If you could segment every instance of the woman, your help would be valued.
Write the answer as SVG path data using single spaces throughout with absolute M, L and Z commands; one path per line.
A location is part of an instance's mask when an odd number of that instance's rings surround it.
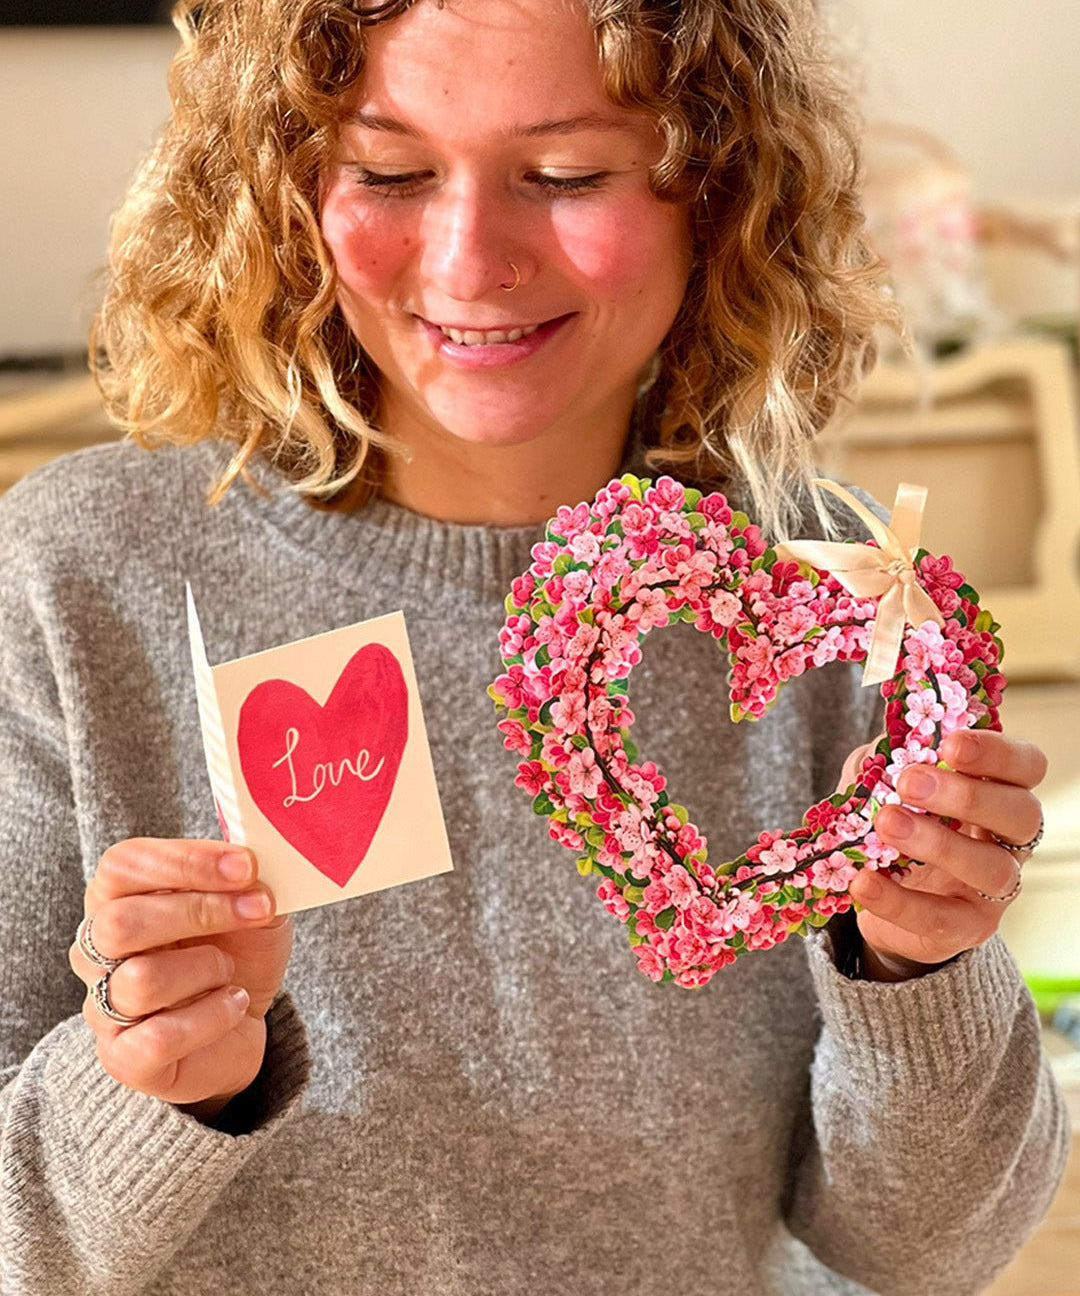
M 174 119 L 116 222 L 112 287 L 98 327 L 98 365 L 112 409 L 141 437 L 171 448 L 110 447 L 49 468 L 4 498 L 2 723 L 5 1043 L 3 1252 L 7 1290 L 26 1292 L 437 1292 L 784 1291 L 977 1292 L 1045 1210 L 1064 1157 L 1065 1123 L 1018 973 L 993 933 L 1039 821 L 1040 752 L 994 733 L 955 735 L 933 789 L 904 794 L 967 831 L 893 807 L 878 819 L 881 836 L 927 863 L 902 883 L 859 877 L 860 920 L 738 962 L 697 995 L 633 975 L 619 931 L 518 802 L 486 699 L 503 599 L 547 516 L 643 457 L 743 495 L 770 529 L 805 529 L 809 438 L 851 384 L 882 305 L 859 233 L 848 127 L 799 3 L 428 0 L 361 6 L 327 0 L 212 0 L 180 7 Z M 184 577 L 195 585 L 207 640 L 220 660 L 405 607 L 456 867 L 454 874 L 301 915 L 281 920 L 249 854 L 214 841 L 182 621 Z M 874 700 L 841 670 L 801 679 L 762 725 L 686 730 L 689 716 L 724 716 L 723 674 L 705 637 L 667 635 L 639 670 L 648 744 L 729 858 L 765 823 L 785 822 L 830 787 L 846 753 L 875 730 Z M 86 993 L 113 959 L 106 1009 Z M 550 885 L 525 864 L 551 860 Z

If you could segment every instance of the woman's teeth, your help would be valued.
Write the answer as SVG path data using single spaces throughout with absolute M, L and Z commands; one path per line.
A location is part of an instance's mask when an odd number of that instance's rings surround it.
M 443 334 L 456 344 L 469 346 L 486 345 L 514 342 L 535 332 L 540 325 L 535 325 L 525 328 L 515 328 L 509 331 L 492 331 L 484 332 L 472 330 L 463 331 L 443 326 L 438 326 Z

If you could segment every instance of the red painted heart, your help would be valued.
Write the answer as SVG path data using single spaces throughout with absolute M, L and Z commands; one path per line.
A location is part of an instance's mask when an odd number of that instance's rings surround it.
M 263 681 L 251 691 L 239 709 L 238 746 L 242 773 L 254 802 L 276 830 L 320 872 L 343 888 L 364 859 L 388 804 L 408 736 L 408 693 L 401 667 L 393 653 L 382 644 L 369 644 L 357 651 L 345 666 L 324 707 L 296 684 L 278 679 Z

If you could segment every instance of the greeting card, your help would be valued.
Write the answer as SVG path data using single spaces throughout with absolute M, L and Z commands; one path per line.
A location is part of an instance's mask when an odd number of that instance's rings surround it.
M 278 913 L 293 912 L 449 871 L 452 863 L 403 615 L 397 612 L 214 666 L 209 664 L 191 587 L 187 593 L 190 642 L 208 773 L 224 838 L 248 846 L 257 856 L 260 877 L 275 895 Z

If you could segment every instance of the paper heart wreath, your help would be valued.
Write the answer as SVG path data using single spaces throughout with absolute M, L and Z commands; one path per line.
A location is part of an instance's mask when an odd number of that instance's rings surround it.
M 872 831 L 880 805 L 899 801 L 894 781 L 907 764 L 940 762 L 936 752 L 945 734 L 965 727 L 997 728 L 1002 689 L 1000 629 L 949 560 L 917 548 L 925 490 L 901 485 L 889 528 L 842 488 L 820 481 L 864 519 L 877 544 L 804 541 L 770 547 L 744 513 L 733 512 L 724 497 L 684 487 L 667 476 L 653 482 L 628 475 L 603 488 L 592 503 L 560 508 L 525 573 L 513 582 L 500 642 L 505 670 L 491 687 L 506 747 L 522 755 L 515 782 L 533 797 L 533 811 L 549 818 L 552 838 L 579 854 L 579 873 L 600 875 L 598 898 L 626 926 L 639 969 L 652 979 L 697 988 L 744 951 L 768 948 L 851 907 L 848 885 L 860 868 L 892 870 L 908 863 Z M 683 807 L 668 800 L 665 777 L 651 761 L 641 761 L 628 734 L 634 718 L 625 694 L 648 630 L 682 621 L 726 643 L 730 656 L 731 719 L 760 719 L 788 680 L 834 661 L 866 661 L 864 683 L 879 683 L 886 702 L 886 735 L 864 760 L 851 787 L 810 807 L 796 829 L 765 831 L 738 859 L 710 865 L 706 842 Z

